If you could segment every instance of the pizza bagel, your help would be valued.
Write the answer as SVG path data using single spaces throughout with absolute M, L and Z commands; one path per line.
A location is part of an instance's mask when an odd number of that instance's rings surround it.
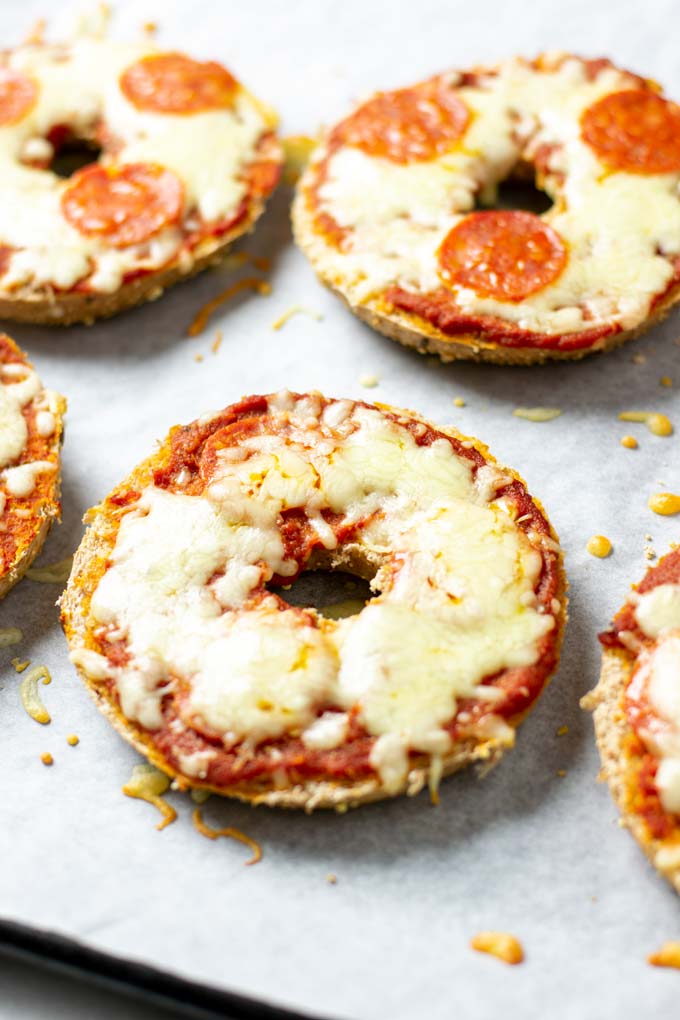
M 295 236 L 318 275 L 362 319 L 382 333 L 421 352 L 438 354 L 443 360 L 466 359 L 523 364 L 582 356 L 614 346 L 647 328 L 667 312 L 680 295 L 680 108 L 663 97 L 657 84 L 620 69 L 606 59 L 588 60 L 562 53 L 544 55 L 535 60 L 512 59 L 493 67 L 442 74 L 413 86 L 374 95 L 325 133 L 300 181 L 293 211 Z M 553 203 L 541 216 L 523 209 L 492 208 L 500 184 L 510 176 L 531 177 Z
M 599 636 L 603 647 L 601 675 L 597 687 L 582 700 L 583 707 L 593 711 L 596 736 L 602 764 L 602 775 L 607 782 L 624 821 L 658 871 L 680 892 L 680 549 L 675 549 L 648 570 L 641 582 L 633 588 L 609 630 Z
M 87 323 L 161 294 L 165 287 L 217 260 L 234 240 L 253 227 L 279 177 L 282 154 L 274 133 L 275 117 L 219 63 L 159 50 L 148 42 L 125 44 L 82 33 L 66 44 L 31 42 L 0 54 L 0 183 L 4 197 L 0 213 L 0 317 L 45 324 Z M 50 169 L 56 155 L 76 143 L 93 147 L 93 161 L 64 179 Z
M 306 808 L 346 806 L 417 790 L 472 761 L 488 768 L 513 744 L 515 727 L 532 706 L 557 665 L 566 609 L 561 552 L 546 516 L 515 473 L 497 464 L 482 444 L 406 411 L 349 400 L 286 392 L 251 398 L 172 430 L 162 445 L 92 510 L 62 603 L 62 619 L 74 664 L 102 710 L 136 748 L 183 787 L 196 786 L 255 803 Z M 302 571 L 339 568 L 368 579 L 375 594 L 357 614 L 339 621 L 286 602 L 286 589 Z
M 0 597 L 4 596 L 24 574 L 40 551 L 52 523 L 60 514 L 60 455 L 66 400 L 57 393 L 45 389 L 26 356 L 8 336 L 0 334 Z

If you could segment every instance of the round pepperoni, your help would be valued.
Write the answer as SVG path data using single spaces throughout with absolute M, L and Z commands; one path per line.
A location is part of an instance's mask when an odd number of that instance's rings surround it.
M 455 92 L 440 80 L 436 79 L 410 88 L 378 94 L 336 127 L 331 138 L 331 144 L 341 144 L 359 148 L 370 156 L 382 157 L 399 164 L 430 160 L 451 149 L 464 134 L 470 119 L 468 108 Z
M 125 96 L 137 109 L 157 113 L 188 114 L 231 108 L 238 83 L 223 66 L 215 62 L 198 62 L 178 52 L 149 55 L 127 68 L 120 77 L 120 86 Z
M 581 133 L 584 140 L 593 150 L 601 161 L 611 169 L 643 174 L 680 172 L 680 107 L 651 91 L 627 90 L 607 95 L 586 110 L 581 117 Z
M 448 284 L 471 289 L 480 297 L 490 297 L 502 301 L 519 302 L 552 283 L 563 271 L 567 258 L 566 246 L 558 234 L 532 212 L 493 210 L 472 213 L 451 230 L 442 243 L 438 253 L 441 278 Z
M 108 167 L 93 163 L 73 175 L 62 197 L 62 212 L 66 219 L 81 233 L 87 236 L 102 237 L 111 245 L 121 247 L 146 241 L 164 227 L 177 221 L 182 211 L 183 191 L 181 182 L 173 173 L 158 165 L 142 163 Z
M 21 73 L 10 68 L 0 68 L 0 125 L 10 125 L 19 122 L 35 104 L 38 94 L 38 86 L 32 79 Z

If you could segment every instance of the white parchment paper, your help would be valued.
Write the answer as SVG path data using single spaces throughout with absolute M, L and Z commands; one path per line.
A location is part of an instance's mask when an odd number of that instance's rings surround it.
M 649 967 L 644 958 L 665 940 L 680 937 L 679 903 L 619 825 L 607 790 L 595 782 L 598 766 L 590 719 L 579 710 L 578 699 L 595 681 L 600 660 L 596 637 L 646 566 L 642 551 L 648 532 L 659 554 L 680 537 L 676 519 L 655 517 L 645 506 L 652 491 L 680 489 L 679 438 L 662 439 L 616 420 L 621 409 L 659 410 L 677 420 L 680 382 L 680 320 L 676 314 L 638 343 L 580 364 L 526 369 L 442 365 L 402 349 L 359 324 L 321 287 L 291 241 L 288 220 L 289 193 L 282 189 L 245 249 L 273 258 L 271 297 L 244 296 L 228 304 L 202 337 L 188 341 L 183 332 L 199 306 L 235 278 L 224 270 L 207 273 L 151 305 L 89 329 L 52 330 L 19 326 L 10 330 L 35 361 L 46 384 L 68 395 L 69 411 L 64 452 L 63 525 L 52 532 L 41 561 L 49 564 L 69 554 L 81 539 L 81 515 L 146 454 L 169 427 L 253 392 L 315 387 L 335 396 L 367 396 L 358 383 L 361 373 L 377 374 L 381 384 L 369 396 L 411 408 L 484 439 L 498 458 L 519 470 L 548 510 L 567 550 L 572 612 L 559 674 L 519 733 L 518 746 L 482 784 L 469 773 L 445 781 L 438 809 L 423 795 L 349 812 L 308 817 L 211 799 L 204 811 L 209 823 L 240 826 L 263 844 L 262 864 L 245 869 L 243 847 L 206 841 L 191 828 L 189 799 L 173 795 L 180 820 L 159 834 L 153 809 L 119 793 L 137 757 L 99 715 L 70 667 L 54 604 L 60 588 L 24 580 L 0 605 L 0 626 L 21 626 L 26 639 L 0 658 L 0 914 L 199 980 L 325 1017 L 353 1020 L 509 1016 L 613 1020 L 678 1014 L 679 975 Z M 120 4 L 116 33 L 131 35 L 144 20 L 158 20 L 162 45 L 222 60 L 281 113 L 283 133 L 312 133 L 366 91 L 408 83 L 436 70 L 557 48 L 613 59 L 659 80 L 680 97 L 676 1 L 580 0 L 528 5 L 517 0 L 388 2 L 369 0 L 226 3 L 136 0 Z M 17 654 L 48 665 L 55 680 L 42 691 L 54 721 L 43 728 L 24 715 L 10 658 Z M 513 931 L 524 943 L 528 960 L 514 969 L 468 950 L 470 936 L 485 928 Z M 3 4 L 3 45 L 14 44 L 49 6 L 42 0 Z M 560 407 L 563 415 L 539 425 L 512 417 L 517 405 Z M 276 333 L 271 322 L 295 302 L 323 312 L 323 323 L 299 315 Z M 585 542 L 595 532 L 610 536 L 615 554 L 603 562 L 587 556 Z M 618 439 L 629 430 L 639 435 L 639 451 L 623 450 Z M 225 338 L 216 356 L 209 347 L 219 326 Z M 39 761 L 44 750 L 55 756 L 50 770 Z M 662 374 L 675 378 L 675 390 L 659 385 Z M 80 735 L 78 748 L 66 746 L 69 733 Z

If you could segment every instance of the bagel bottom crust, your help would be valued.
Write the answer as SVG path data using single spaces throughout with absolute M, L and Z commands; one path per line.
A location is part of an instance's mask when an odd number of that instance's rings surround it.
M 179 264 L 175 262 L 167 268 L 154 271 L 125 283 L 113 293 L 53 292 L 47 297 L 30 293 L 30 288 L 19 289 L 15 297 L 0 294 L 0 318 L 39 325 L 66 326 L 77 324 L 92 325 L 97 319 L 110 317 L 145 302 L 159 299 L 166 289 L 179 281 L 188 280 L 209 266 L 218 266 L 236 240 L 253 231 L 257 221 L 264 210 L 265 202 L 259 199 L 254 205 L 246 221 L 219 239 L 207 239 L 190 262 Z
M 415 758 L 404 783 L 397 789 L 387 789 L 377 775 L 351 781 L 314 779 L 280 788 L 269 778 L 224 788 L 181 775 L 155 745 L 152 732 L 127 719 L 105 685 L 88 674 L 82 666 L 76 665 L 77 671 L 98 707 L 120 734 L 147 760 L 173 778 L 179 789 L 201 788 L 213 793 L 251 803 L 276 807 L 302 809 L 309 813 L 316 809 L 331 808 L 342 811 L 361 804 L 404 794 L 415 795 L 429 782 L 430 758 L 426 755 Z M 89 526 L 75 555 L 69 582 L 60 600 L 62 623 L 69 646 L 89 647 L 87 618 L 93 589 L 91 576 L 94 563 L 104 564 L 109 555 L 117 536 L 117 522 L 112 521 L 102 506 L 91 509 L 85 519 Z M 514 739 L 472 738 L 460 742 L 447 754 L 442 756 L 442 778 L 470 764 L 475 764 L 483 777 L 514 744 Z M 344 569 L 370 580 L 375 571 L 366 552 L 349 543 L 339 552 L 317 552 L 309 561 L 308 569 Z M 167 449 L 165 445 L 140 464 L 120 485 L 141 490 L 150 483 Z M 559 586 L 556 596 L 564 607 L 557 620 L 554 665 L 542 686 L 544 691 L 557 668 L 567 613 L 566 579 L 560 557 L 559 564 Z M 526 711 L 505 721 L 515 730 L 524 717 L 536 704 L 536 698 Z M 476 441 L 477 448 L 483 451 L 490 464 L 496 463 L 484 445 Z M 521 481 L 521 477 L 509 468 L 503 469 Z M 538 509 L 542 510 L 540 502 L 534 499 Z M 406 416 L 412 412 L 400 410 Z
M 602 766 L 599 778 L 607 781 L 613 798 L 621 813 L 623 824 L 630 830 L 653 865 L 680 894 L 680 843 L 671 844 L 667 841 L 650 836 L 644 818 L 631 808 L 631 790 L 638 779 L 626 745 L 633 732 L 626 715 L 624 705 L 625 690 L 634 668 L 631 658 L 624 650 L 604 648 L 602 658 L 602 668 L 597 686 L 581 700 L 581 707 L 593 713 L 596 738 Z
M 293 204 L 292 217 L 294 239 L 309 260 L 319 280 L 348 307 L 351 312 L 376 331 L 424 355 L 438 355 L 444 363 L 460 360 L 522 366 L 557 360 L 566 361 L 580 360 L 594 353 L 607 352 L 643 334 L 666 317 L 675 304 L 680 301 L 680 282 L 659 301 L 651 315 L 642 323 L 633 329 L 612 334 L 586 348 L 572 351 L 562 351 L 537 347 L 509 347 L 497 342 L 486 342 L 481 335 L 472 333 L 451 337 L 417 316 L 395 309 L 389 312 L 380 310 L 368 304 L 355 301 L 337 285 L 335 281 L 321 271 L 315 256 L 318 245 L 322 242 L 314 226 L 313 218 L 306 207 L 304 195 L 298 194 Z

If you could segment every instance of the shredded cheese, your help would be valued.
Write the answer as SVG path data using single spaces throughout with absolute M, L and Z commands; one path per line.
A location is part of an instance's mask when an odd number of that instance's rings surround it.
M 213 341 L 211 345 L 211 350 L 213 354 L 217 354 L 219 350 L 223 340 L 223 335 L 221 330 L 218 330 Z
M 647 428 L 655 435 L 663 437 L 670 436 L 673 432 L 673 426 L 667 416 L 653 412 L 627 411 L 629 412 L 621 412 L 618 416 L 621 421 L 638 422 L 646 424 Z
M 50 723 L 51 717 L 41 699 L 38 687 L 40 680 L 45 685 L 51 683 L 51 675 L 46 666 L 40 665 L 29 671 L 22 679 L 20 686 L 20 695 L 23 706 L 29 716 L 37 722 L 44 725 Z
M 200 807 L 196 807 L 192 814 L 192 818 L 194 826 L 199 833 L 210 840 L 216 840 L 221 837 L 235 840 L 249 847 L 253 851 L 253 856 L 244 863 L 249 866 L 257 863 L 261 860 L 263 855 L 261 847 L 255 840 L 245 834 L 240 830 L 233 827 L 229 827 L 218 829 L 214 829 L 207 825 L 203 820 Z
M 74 557 L 70 556 L 62 560 L 43 567 L 32 567 L 26 572 L 26 576 L 33 581 L 44 583 L 63 583 L 67 581 L 71 572 Z
M 7 647 L 19 643 L 23 638 L 23 633 L 18 627 L 8 627 L 6 628 L 0 628 L 0 648 Z
M 516 965 L 524 961 L 524 953 L 522 945 L 516 937 L 508 933 L 493 931 L 487 931 L 475 935 L 470 942 L 471 948 L 479 952 L 492 955 L 509 965 Z
M 177 816 L 176 810 L 161 797 L 170 788 L 170 780 L 167 775 L 148 763 L 134 766 L 130 779 L 122 788 L 122 792 L 128 797 L 143 800 L 155 806 L 162 815 L 162 820 L 156 825 L 156 829 L 160 831 L 176 820 Z
M 299 314 L 304 314 L 312 318 L 316 321 L 321 321 L 323 318 L 322 314 L 299 304 L 292 306 L 280 316 L 272 324 L 272 329 L 276 331 L 280 330 L 290 319 Z
M 561 409 L 538 407 L 528 408 L 518 407 L 513 412 L 513 416 L 534 422 L 543 422 L 550 421 L 560 416 L 562 413 Z
M 201 308 L 189 326 L 187 332 L 187 336 L 194 337 L 203 332 L 211 316 L 220 306 L 243 290 L 253 290 L 262 295 L 268 295 L 271 291 L 271 284 L 259 278 L 247 277 L 236 282 L 209 301 Z
M 11 660 L 11 663 L 15 669 L 17 673 L 22 673 L 30 664 L 30 660 L 21 661 L 17 656 Z
M 308 162 L 312 152 L 317 144 L 317 140 L 305 135 L 287 136 L 281 140 L 284 153 L 285 162 L 284 169 L 284 179 L 285 183 L 292 186 L 296 183 Z

